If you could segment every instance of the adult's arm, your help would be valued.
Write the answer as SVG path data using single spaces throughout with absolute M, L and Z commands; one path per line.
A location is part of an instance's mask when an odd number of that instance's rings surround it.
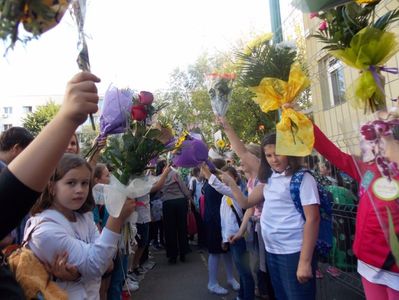
M 257 175 L 260 164 L 260 160 L 256 156 L 249 152 L 234 130 L 228 122 L 226 118 L 222 117 L 218 117 L 218 121 L 223 127 L 225 133 L 230 142 L 232 150 L 235 152 L 242 162 L 244 162 L 246 166 L 250 169 L 251 176 L 255 178 Z
M 59 112 L 55 117 L 40 133 L 21 154 L 10 163 L 9 170 L 25 185 L 35 191 L 40 192 L 44 189 L 58 162 L 64 153 L 70 139 L 77 127 L 85 121 L 89 113 L 94 113 L 98 110 L 97 103 L 99 98 L 97 93 L 97 89 L 95 83 L 101 81 L 94 75 L 87 72 L 81 72 L 74 76 L 67 85 L 63 104 Z
M 164 185 L 167 177 L 171 170 L 171 168 L 169 165 L 165 167 L 159 179 L 152 187 L 150 193 L 154 193 L 159 191 Z
M 333 143 L 332 143 L 318 127 L 316 124 L 313 124 L 315 140 L 314 147 L 317 151 L 340 170 L 346 173 L 360 183 L 361 179 L 354 160 L 352 156 L 342 151 Z

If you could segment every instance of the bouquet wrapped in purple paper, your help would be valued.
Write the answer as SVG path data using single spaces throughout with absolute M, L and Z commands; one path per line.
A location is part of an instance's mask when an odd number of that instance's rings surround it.
M 208 153 L 209 149 L 202 139 L 197 138 L 185 131 L 182 136 L 178 139 L 175 145 L 175 149 L 174 155 L 172 161 L 173 165 L 179 167 L 190 168 L 198 166 L 204 162 L 206 162 L 211 169 L 215 169 L 213 165 L 208 158 Z

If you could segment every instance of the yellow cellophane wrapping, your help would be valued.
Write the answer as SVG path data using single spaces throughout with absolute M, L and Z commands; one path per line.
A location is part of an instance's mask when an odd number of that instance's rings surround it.
M 313 124 L 305 115 L 290 108 L 284 108 L 284 104 L 293 103 L 297 98 L 310 84 L 309 80 L 302 70 L 298 63 L 294 63 L 291 67 L 288 82 L 274 78 L 263 78 L 257 87 L 250 88 L 256 95 L 255 102 L 258 103 L 261 109 L 264 113 L 282 108 L 281 120 L 276 126 L 276 134 L 277 138 L 276 147 L 276 153 L 280 155 L 295 156 L 306 156 L 310 154 L 313 148 L 314 141 Z

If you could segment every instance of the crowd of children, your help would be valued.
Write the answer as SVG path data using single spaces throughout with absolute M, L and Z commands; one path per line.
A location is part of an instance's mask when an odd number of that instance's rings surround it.
M 64 102 L 60 111 L 35 139 L 24 128 L 11 128 L 0 136 L 0 195 L 3 205 L 0 235 L 2 249 L 13 243 L 19 243 L 41 262 L 49 280 L 55 283 L 60 293 L 70 299 L 122 299 L 123 291 L 133 292 L 139 288 L 139 282 L 147 271 L 153 268 L 155 263 L 149 259 L 149 249 L 159 250 L 164 247 L 169 264 L 185 263 L 190 250 L 187 229 L 187 214 L 192 211 L 196 221 L 198 247 L 208 249 L 208 291 L 225 296 L 229 291 L 218 282 L 219 261 L 223 260 L 227 284 L 237 293 L 236 299 L 316 299 L 317 248 L 321 221 L 320 175 L 327 183 L 336 203 L 351 195 L 351 206 L 357 201 L 349 189 L 334 189 L 341 177 L 331 175 L 332 168 L 327 161 L 319 165 L 319 172 L 304 172 L 298 183 L 296 174 L 304 168 L 305 162 L 298 157 L 279 155 L 276 151 L 276 134 L 266 134 L 260 146 L 244 145 L 225 118 L 217 118 L 239 159 L 239 166 L 219 158 L 212 161 L 215 168 L 209 168 L 205 163 L 193 169 L 191 178 L 186 182 L 175 169 L 162 160 L 157 163 L 156 174 L 158 178 L 149 193 L 136 199 L 126 199 L 118 218 L 109 215 L 106 207 L 95 204 L 92 194 L 92 184 L 109 184 L 112 167 L 97 162 L 100 156 L 99 150 L 87 161 L 79 155 L 79 145 L 75 131 L 88 115 L 96 111 L 98 98 L 95 83 L 100 80 L 90 73 L 82 72 L 73 77 L 68 84 Z M 398 267 L 377 218 L 370 196 L 371 182 L 365 183 L 352 157 L 338 149 L 315 125 L 315 149 L 334 165 L 361 184 L 354 248 L 358 260 L 358 269 L 368 299 L 399 299 L 399 282 Z M 0 299 L 23 299 L 28 279 L 17 277 L 19 284 L 3 258 L 0 273 Z M 121 232 L 125 222 L 134 211 L 139 215 L 135 226 L 137 233 L 127 248 L 123 245 Z M 397 162 L 397 139 L 387 135 L 386 151 L 390 161 Z M 374 173 L 379 171 L 375 164 L 361 164 L 360 167 Z M 399 215 L 397 203 L 388 204 L 394 219 Z M 293 184 L 298 187 L 298 202 L 294 201 Z M 234 267 L 238 275 L 238 282 L 234 277 Z M 100 149 L 106 145 L 102 139 Z

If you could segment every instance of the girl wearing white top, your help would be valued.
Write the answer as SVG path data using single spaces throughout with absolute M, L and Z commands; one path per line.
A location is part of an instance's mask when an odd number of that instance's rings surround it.
M 206 165 L 202 165 L 202 172 L 208 180 L 208 182 L 215 190 L 224 195 L 221 202 L 220 210 L 220 214 L 222 234 L 222 246 L 223 250 L 227 251 L 229 245 L 235 265 L 240 277 L 240 287 L 237 299 L 250 300 L 254 300 L 254 290 L 255 286 L 250 267 L 249 258 L 249 252 L 247 251 L 245 238 L 241 237 L 237 239 L 233 239 L 240 229 L 241 221 L 244 217 L 242 209 L 235 199 L 230 187 L 221 182 L 215 175 L 211 173 Z M 238 178 L 238 174 L 234 167 L 226 166 L 222 169 L 237 182 Z
M 316 260 L 314 258 L 314 251 L 317 238 L 320 219 L 319 208 L 319 199 L 316 181 L 310 174 L 305 173 L 300 187 L 300 197 L 306 219 L 306 222 L 296 209 L 290 194 L 290 183 L 292 174 L 301 168 L 300 158 L 279 155 L 275 153 L 276 135 L 272 134 L 265 136 L 262 142 L 261 164 L 258 178 L 266 185 L 257 185 L 247 200 L 238 189 L 224 173 L 223 180 L 230 185 L 237 201 L 244 207 L 249 207 L 265 199 L 261 217 L 262 234 L 266 247 L 268 268 L 271 276 L 273 288 L 277 299 L 315 299 L 316 290 L 315 277 Z
M 32 216 L 26 225 L 24 240 L 28 240 L 28 246 L 40 260 L 46 263 L 52 262 L 57 255 L 64 252 L 68 253 L 68 260 L 59 262 L 60 265 L 65 264 L 76 266 L 80 274 L 80 278 L 75 281 L 63 281 L 57 280 L 56 283 L 68 293 L 68 299 L 99 299 L 99 293 L 101 277 L 110 265 L 115 254 L 122 226 L 125 220 L 135 210 L 135 202 L 130 199 L 126 201 L 118 218 L 109 217 L 106 225 L 100 235 L 93 219 L 92 210 L 94 206 L 94 201 L 91 194 L 91 169 L 89 164 L 82 158 L 74 154 L 65 154 L 60 161 L 44 192 L 39 200 L 32 209 Z

